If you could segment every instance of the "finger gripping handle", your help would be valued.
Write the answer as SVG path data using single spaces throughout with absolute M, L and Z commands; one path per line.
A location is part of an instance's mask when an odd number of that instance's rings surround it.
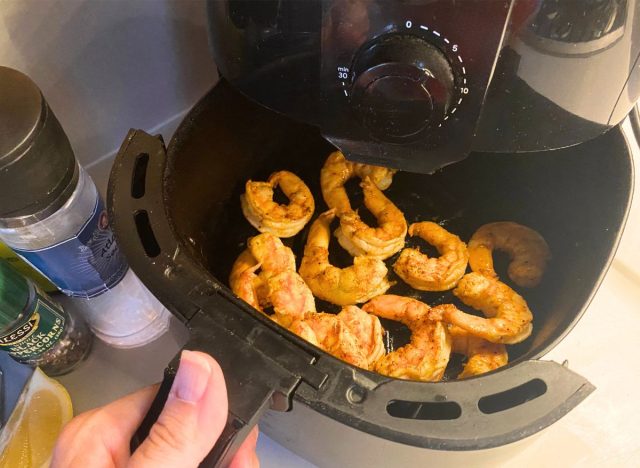
M 238 449 L 250 432 L 253 426 L 244 423 L 230 412 L 228 415 L 227 422 L 220 436 L 209 453 L 199 465 L 203 468 L 212 468 L 225 467 L 230 464 Z M 177 373 L 177 366 L 172 363 L 165 369 L 163 380 L 155 397 L 148 411 L 139 427 L 134 434 L 130 443 L 130 448 L 132 453 L 141 445 L 148 436 L 153 426 L 159 418 L 167 400 Z
M 165 369 L 163 381 L 161 383 L 158 391 L 149 409 L 142 422 L 134 434 L 131 440 L 130 447 L 132 453 L 140 446 L 150 433 L 152 427 L 160 416 L 166 402 L 175 378 L 176 372 L 174 367 L 170 366 Z

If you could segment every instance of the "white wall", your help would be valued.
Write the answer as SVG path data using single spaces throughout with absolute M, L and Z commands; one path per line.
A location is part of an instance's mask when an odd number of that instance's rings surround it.
M 133 127 L 170 133 L 182 116 L 216 80 L 216 70 L 209 53 L 204 0 L 0 0 L 0 64 L 18 69 L 29 75 L 39 86 L 67 133 L 77 156 L 83 164 L 90 166 L 116 151 L 129 128 Z

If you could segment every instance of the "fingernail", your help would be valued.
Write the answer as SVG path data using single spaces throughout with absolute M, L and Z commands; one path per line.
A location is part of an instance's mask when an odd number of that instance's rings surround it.
M 203 395 L 211 374 L 211 369 L 207 360 L 200 354 L 196 352 L 184 350 L 181 355 L 179 367 L 171 391 L 178 399 L 189 402 L 198 402 Z

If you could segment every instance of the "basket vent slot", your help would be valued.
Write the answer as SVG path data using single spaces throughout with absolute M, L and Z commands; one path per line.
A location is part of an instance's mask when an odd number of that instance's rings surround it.
M 142 198 L 145 194 L 146 186 L 146 176 L 149 159 L 149 155 L 146 153 L 141 153 L 136 158 L 134 165 L 131 189 L 131 194 L 133 198 L 138 199 Z
M 400 400 L 393 400 L 388 403 L 386 408 L 388 414 L 394 417 L 407 419 L 428 420 L 451 420 L 459 418 L 461 414 L 461 408 L 458 403 L 449 401 L 433 402 L 420 402 Z
M 535 399 L 545 394 L 547 390 L 547 386 L 545 382 L 539 379 L 532 379 L 526 383 L 502 392 L 480 398 L 478 402 L 478 407 L 480 411 L 486 414 L 491 414 L 507 410 L 523 404 L 527 402 Z
M 141 210 L 135 213 L 134 217 L 138 235 L 146 255 L 150 258 L 155 258 L 160 254 L 161 250 L 151 226 L 148 214 L 146 210 Z

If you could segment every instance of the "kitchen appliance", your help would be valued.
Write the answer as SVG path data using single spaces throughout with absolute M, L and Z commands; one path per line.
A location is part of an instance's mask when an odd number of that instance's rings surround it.
M 589 140 L 622 121 L 639 96 L 637 61 L 639 51 L 637 26 L 640 16 L 636 0 L 511 0 L 432 1 L 336 0 L 299 2 L 295 0 L 229 1 L 208 3 L 214 59 L 222 75 L 245 95 L 273 110 L 320 127 L 324 137 L 344 152 L 347 158 L 415 172 L 429 172 L 465 157 L 471 151 L 535 151 L 561 148 Z
M 224 464 L 247 432 L 268 409 L 291 412 L 279 416 L 269 411 L 261 427 L 293 450 L 303 449 L 298 436 L 303 426 L 317 453 L 325 453 L 324 463 L 339 464 L 383 447 L 392 451 L 382 463 L 400 462 L 409 453 L 413 462 L 473 450 L 476 457 L 498 453 L 481 449 L 510 446 L 561 418 L 593 390 L 590 383 L 561 364 L 538 360 L 570 331 L 588 304 L 607 269 L 620 236 L 631 198 L 632 170 L 627 136 L 618 125 L 638 96 L 636 63 L 640 50 L 634 28 L 640 15 L 635 1 L 451 1 L 397 2 L 369 1 L 229 1 L 209 3 L 214 58 L 224 78 L 189 112 L 166 149 L 161 139 L 133 129 L 124 141 L 113 168 L 109 186 L 110 213 L 118 240 L 138 276 L 192 332 L 187 348 L 209 351 L 221 364 L 229 386 L 230 418 L 222 437 L 205 462 Z M 232 262 L 253 230 L 241 215 L 239 196 L 247 178 L 262 180 L 273 170 L 290 169 L 309 183 L 319 205 L 319 168 L 335 146 L 352 159 L 408 170 L 397 174 L 387 194 L 405 213 L 408 220 L 435 218 L 466 240 L 479 225 L 496 220 L 513 220 L 534 227 L 547 239 L 554 257 L 540 287 L 524 294 L 534 313 L 534 332 L 528 340 L 510 348 L 510 365 L 495 372 L 467 380 L 430 383 L 397 380 L 349 366 L 282 329 L 233 295 L 225 284 Z M 168 391 L 177 360 L 169 365 L 160 393 L 136 439 L 148 432 Z M 450 301 L 450 294 L 423 294 L 428 303 Z M 299 256 L 305 236 L 298 236 L 291 245 Z M 401 345 L 404 330 L 390 330 Z

